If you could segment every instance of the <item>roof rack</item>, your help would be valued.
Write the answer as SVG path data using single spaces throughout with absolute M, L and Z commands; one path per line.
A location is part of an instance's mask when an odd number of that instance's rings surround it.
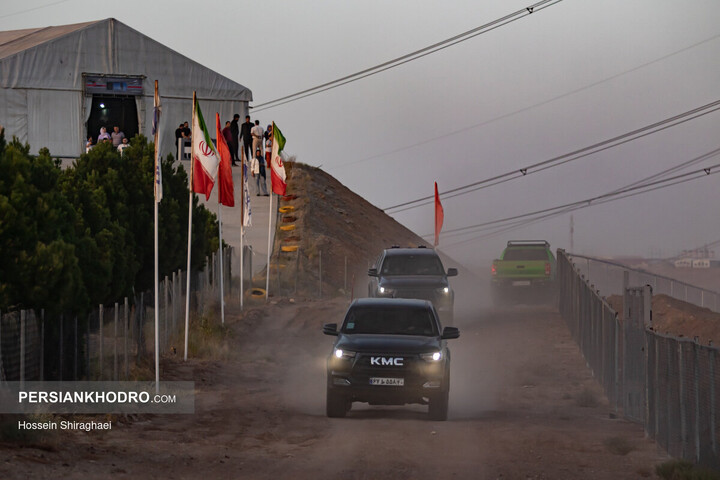
M 538 246 L 549 247 L 550 245 L 548 241 L 542 240 L 517 240 L 513 241 L 508 241 L 507 244 L 508 247 L 513 246 Z

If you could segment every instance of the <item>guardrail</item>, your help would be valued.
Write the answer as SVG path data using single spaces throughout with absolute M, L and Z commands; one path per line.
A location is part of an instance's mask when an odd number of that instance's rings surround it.
M 581 255 L 567 252 L 566 254 L 573 259 L 584 260 L 575 262 L 580 272 L 605 296 L 623 294 L 623 278 L 624 272 L 629 272 L 629 284 L 636 285 L 651 285 L 654 294 L 664 294 L 702 307 L 709 308 L 714 311 L 720 312 L 720 292 L 709 290 L 666 276 L 652 273 L 641 269 L 631 268 L 620 263 L 588 256 Z

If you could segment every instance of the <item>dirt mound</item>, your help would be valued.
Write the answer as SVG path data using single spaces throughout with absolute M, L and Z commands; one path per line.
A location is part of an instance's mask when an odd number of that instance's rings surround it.
M 318 296 L 322 277 L 322 296 L 349 294 L 351 289 L 364 289 L 367 282 L 367 270 L 381 250 L 395 244 L 405 246 L 428 245 L 422 239 L 379 209 L 354 193 L 327 173 L 317 168 L 294 162 L 286 162 L 286 169 L 288 173 L 287 195 L 281 198 L 277 212 L 279 218 L 271 260 L 271 282 L 284 295 L 293 294 L 311 296 Z
M 659 333 L 692 339 L 697 336 L 700 343 L 706 345 L 711 341 L 715 344 L 720 341 L 720 313 L 662 294 L 653 296 L 652 305 L 652 317 L 653 329 Z M 622 320 L 623 300 L 621 296 L 615 295 L 606 299 Z

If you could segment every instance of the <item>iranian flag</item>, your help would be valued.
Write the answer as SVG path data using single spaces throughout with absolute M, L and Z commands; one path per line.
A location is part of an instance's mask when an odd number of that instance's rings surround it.
M 194 108 L 192 138 L 193 174 L 192 185 L 193 183 L 193 191 L 197 193 L 204 193 L 207 199 L 209 199 L 217 174 L 220 160 L 209 134 L 200 109 L 198 101 L 196 99 Z
M 220 157 L 219 176 L 219 182 L 218 199 L 220 204 L 230 207 L 234 207 L 234 189 L 231 164 L 231 156 L 229 148 L 222 133 L 220 126 L 220 120 L 219 113 L 216 112 L 216 127 L 217 149 Z
M 281 154 L 283 150 L 286 140 L 275 123 L 273 122 L 272 128 L 273 128 L 272 152 L 270 161 L 271 179 L 272 189 L 273 193 L 280 195 L 286 195 L 286 174 L 283 163 Z

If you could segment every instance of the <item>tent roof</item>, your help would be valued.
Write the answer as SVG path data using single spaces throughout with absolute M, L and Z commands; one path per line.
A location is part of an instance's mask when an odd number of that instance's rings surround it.
M 7 31 L 0 31 L 0 59 L 4 58 L 53 40 L 82 29 L 99 22 L 98 21 L 58 26 L 51 26 L 43 28 L 38 28 Z
M 68 25 L 0 32 L 0 88 L 70 89 L 79 91 L 82 87 L 84 73 L 110 75 L 127 74 L 134 75 L 143 74 L 148 78 L 163 78 L 163 94 L 192 98 L 192 91 L 197 90 L 198 98 L 248 102 L 252 100 L 252 92 L 242 85 L 208 68 L 113 18 Z

